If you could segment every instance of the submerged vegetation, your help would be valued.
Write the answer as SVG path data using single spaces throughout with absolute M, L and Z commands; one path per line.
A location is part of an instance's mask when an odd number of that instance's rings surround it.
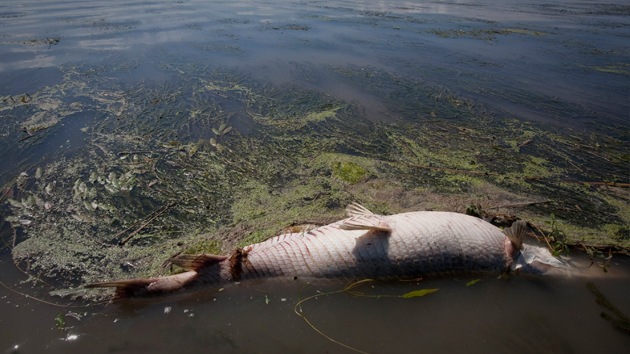
M 588 282 L 586 286 L 596 298 L 595 300 L 597 304 L 613 313 L 614 316 L 612 316 L 607 312 L 601 312 L 600 317 L 608 321 L 616 328 L 627 333 L 630 333 L 630 318 L 623 313 L 606 298 L 604 294 L 600 291 L 594 283 Z
M 502 28 L 498 29 L 492 28 L 494 29 L 473 29 L 467 30 L 461 29 L 453 30 L 455 29 L 445 30 L 430 30 L 431 33 L 444 38 L 456 38 L 463 37 L 487 40 L 495 40 L 496 36 L 513 35 L 542 36 L 546 33 L 526 29 L 512 28 Z
M 5 140 L 4 147 L 21 150 L 59 149 L 47 159 L 19 171 L 3 186 L 1 198 L 4 219 L 18 235 L 2 244 L 11 246 L 14 261 L 41 279 L 55 279 L 58 288 L 76 287 L 88 282 L 168 273 L 163 262 L 176 253 L 225 252 L 238 245 L 261 241 L 293 225 L 326 223 L 341 217 L 346 204 L 357 200 L 384 214 L 411 210 L 449 210 L 463 212 L 472 204 L 498 215 L 515 215 L 550 233 L 559 248 L 574 244 L 629 249 L 628 227 L 630 220 L 627 172 L 628 157 L 620 138 L 576 131 L 554 132 L 501 112 L 488 113 L 481 105 L 442 88 L 400 78 L 379 70 L 331 67 L 329 71 L 352 83 L 366 87 L 374 95 L 387 96 L 400 119 L 376 121 L 366 119 L 356 105 L 313 91 L 290 87 L 266 85 L 227 69 L 163 66 L 174 78 L 160 85 L 143 83 L 131 87 L 115 80 L 97 85 L 91 68 L 65 66 L 63 82 L 29 94 L 23 103 L 19 92 L 3 99 L 2 113 L 20 123 L 2 120 L 4 132 L 27 134 L 11 147 Z M 61 143 L 62 149 L 49 143 L 61 121 L 78 139 Z M 113 62 L 99 69 L 116 74 L 125 64 Z

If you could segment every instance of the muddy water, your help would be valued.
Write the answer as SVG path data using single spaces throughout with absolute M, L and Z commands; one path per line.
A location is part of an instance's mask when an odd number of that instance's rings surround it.
M 358 112 L 369 121 L 399 122 L 417 117 L 408 101 L 426 99 L 401 94 L 407 79 L 475 100 L 499 119 L 506 117 L 543 124 L 552 130 L 574 129 L 578 133 L 603 132 L 626 143 L 628 139 L 630 10 L 624 0 L 601 3 L 561 1 L 331 1 L 235 1 L 120 1 L 98 2 L 26 1 L 0 4 L 0 85 L 2 129 L 0 133 L 0 182 L 4 183 L 35 162 L 80 153 L 85 144 L 82 128 L 116 111 L 116 104 L 106 101 L 110 92 L 137 87 L 154 89 L 176 79 L 185 81 L 191 67 L 235 69 L 245 76 L 274 85 L 313 90 L 356 105 Z M 176 350 L 227 352 L 351 352 L 345 345 L 361 351 L 380 353 L 401 351 L 456 352 L 621 352 L 630 345 L 629 337 L 599 316 L 602 311 L 612 313 L 595 303 L 595 297 L 584 285 L 590 280 L 626 315 L 630 314 L 630 266 L 627 259 L 617 258 L 607 274 L 594 266 L 583 276 L 536 279 L 521 277 L 506 281 L 487 278 L 468 288 L 465 284 L 474 278 L 429 280 L 416 284 L 367 284 L 358 289 L 369 294 L 401 295 L 416 289 L 436 288 L 440 291 L 422 298 L 367 298 L 345 293 L 324 296 L 302 303 L 302 312 L 315 328 L 294 313 L 295 303 L 318 292 L 341 290 L 345 284 L 254 282 L 196 290 L 160 299 L 129 301 L 113 305 L 88 307 L 47 296 L 47 288 L 29 280 L 13 266 L 7 245 L 2 245 L 0 279 L 8 288 L 0 287 L 0 350 L 7 352 L 172 352 Z M 25 123 L 35 115 L 31 96 L 47 97 L 51 87 L 58 87 L 42 110 L 59 121 Z M 42 303 L 15 292 L 77 307 L 60 307 Z M 384 72 L 399 85 L 368 80 Z M 47 126 L 33 138 L 21 127 L 36 127 Z M 246 122 L 236 128 L 245 134 L 253 127 Z M 74 103 L 88 109 L 74 111 Z M 457 113 L 445 119 L 458 119 Z M 356 79 L 359 72 L 366 81 Z
M 0 288 L 1 316 L 0 349 L 7 353 L 49 352 L 54 353 L 135 353 L 141 351 L 170 354 L 175 351 L 229 353 L 314 353 L 331 352 L 348 353 L 358 351 L 374 353 L 413 352 L 447 353 L 451 352 L 574 353 L 608 352 L 621 354 L 630 344 L 630 336 L 599 316 L 603 312 L 614 317 L 613 312 L 596 304 L 596 297 L 585 285 L 591 281 L 621 313 L 630 314 L 630 261 L 626 258 L 617 258 L 606 274 L 598 266 L 588 267 L 588 259 L 578 257 L 577 268 L 573 277 L 551 276 L 542 278 L 516 277 L 505 281 L 491 277 L 469 277 L 424 280 L 416 283 L 366 283 L 353 289 L 365 296 L 339 292 L 346 284 L 326 283 L 311 284 L 299 281 L 250 281 L 221 288 L 214 286 L 158 298 L 125 300 L 112 304 L 90 307 L 59 307 L 41 303 Z M 425 297 L 406 298 L 395 297 L 419 289 L 439 289 Z M 63 326 L 54 319 L 60 316 L 64 319 Z M 25 289 L 24 285 L 14 284 L 14 289 Z M 297 303 L 316 294 L 321 296 Z M 466 286 L 472 280 L 480 280 L 474 284 Z M 304 318 L 295 313 L 296 303 L 298 311 Z

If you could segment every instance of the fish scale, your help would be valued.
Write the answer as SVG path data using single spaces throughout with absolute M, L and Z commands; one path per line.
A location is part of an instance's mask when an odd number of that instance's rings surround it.
M 528 226 L 522 220 L 503 231 L 482 220 L 459 213 L 419 211 L 386 216 L 378 215 L 357 204 L 351 204 L 347 209 L 349 218 L 302 233 L 288 233 L 234 251 L 228 256 L 206 254 L 194 255 L 180 255 L 171 259 L 172 263 L 184 268 L 185 272 L 168 276 L 111 281 L 86 285 L 86 287 L 116 287 L 116 297 L 138 296 L 172 291 L 197 283 L 216 283 L 266 277 L 283 277 L 291 279 L 316 278 L 339 278 L 351 280 L 370 279 L 413 279 L 424 276 L 469 273 L 492 272 L 499 273 L 518 269 L 531 273 L 543 273 L 550 267 L 563 267 L 563 263 L 556 259 L 544 248 L 523 244 L 523 238 Z
M 258 277 L 261 272 L 289 277 L 358 278 L 390 278 L 413 277 L 448 272 L 502 271 L 509 261 L 504 248 L 505 235 L 497 228 L 476 218 L 460 214 L 447 212 L 411 212 L 389 216 L 382 216 L 383 221 L 391 226 L 392 233 L 369 230 L 345 230 L 340 228 L 345 220 L 313 230 L 305 234 L 295 233 L 281 236 L 254 246 L 246 257 L 252 268 L 241 274 L 242 279 Z M 426 258 L 430 262 L 420 262 Z

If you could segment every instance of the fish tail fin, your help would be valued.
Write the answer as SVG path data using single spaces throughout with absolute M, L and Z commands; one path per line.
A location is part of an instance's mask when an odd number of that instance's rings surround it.
M 170 263 L 180 266 L 187 271 L 180 273 L 166 276 L 149 278 L 140 278 L 102 282 L 85 285 L 86 288 L 115 288 L 115 299 L 142 296 L 174 291 L 182 288 L 194 282 L 199 276 L 199 271 L 203 268 L 218 264 L 227 259 L 227 257 L 208 254 L 194 255 L 183 254 L 170 258 Z
M 565 268 L 566 266 L 562 261 L 552 255 L 547 248 L 533 245 L 524 244 L 524 239 L 528 229 L 527 222 L 520 220 L 511 225 L 511 227 L 504 229 L 504 233 L 509 240 L 510 248 L 506 243 L 506 250 L 513 260 L 510 265 L 510 270 L 515 270 L 520 269 L 529 273 L 542 274 L 553 268 Z
M 115 288 L 115 299 L 143 296 L 174 291 L 182 288 L 196 279 L 198 275 L 194 270 L 186 272 L 162 277 L 146 278 L 140 278 L 94 283 L 85 285 L 85 288 Z

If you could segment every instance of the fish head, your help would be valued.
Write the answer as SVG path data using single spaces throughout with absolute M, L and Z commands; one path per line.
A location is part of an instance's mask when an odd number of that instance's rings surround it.
M 543 274 L 553 268 L 558 268 L 563 269 L 568 268 L 566 264 L 551 254 L 547 248 L 524 243 L 525 236 L 528 231 L 528 227 L 525 221 L 519 220 L 511 225 L 509 228 L 504 229 L 504 233 L 506 237 L 504 241 L 505 252 L 509 260 L 509 270 L 533 274 Z
M 541 275 L 553 268 L 565 269 L 567 266 L 564 262 L 554 256 L 545 248 L 539 246 L 523 244 L 521 249 L 517 250 L 512 253 L 512 261 L 509 267 L 511 271 L 518 271 L 531 274 Z

